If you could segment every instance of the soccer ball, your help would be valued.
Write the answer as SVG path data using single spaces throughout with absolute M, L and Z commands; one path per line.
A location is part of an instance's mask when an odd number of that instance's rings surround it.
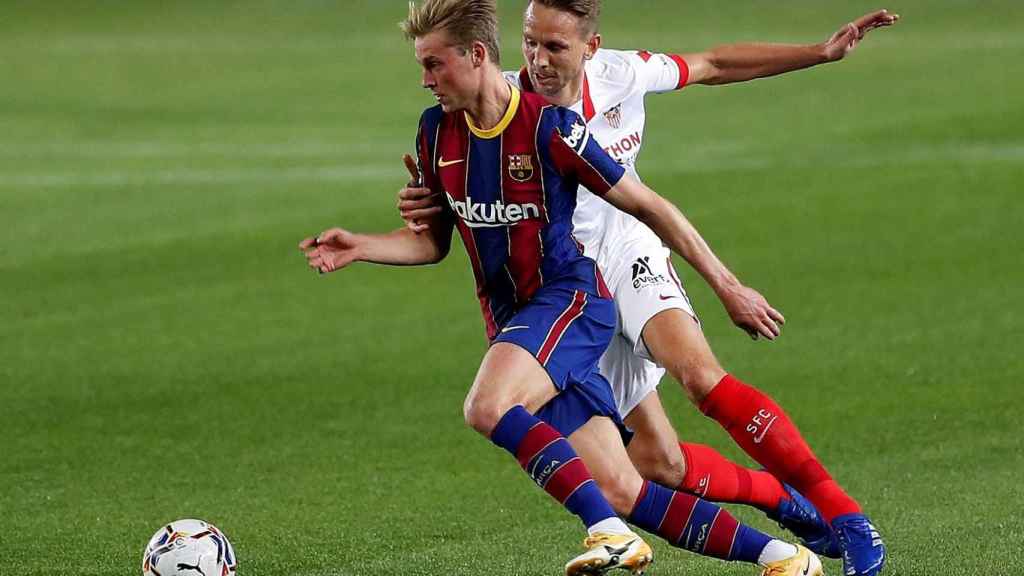
M 168 524 L 156 532 L 150 540 L 144 552 L 142 564 L 143 576 L 225 576 L 234 575 L 236 570 L 236 558 L 232 547 L 225 535 L 214 526 L 201 520 L 183 519 Z

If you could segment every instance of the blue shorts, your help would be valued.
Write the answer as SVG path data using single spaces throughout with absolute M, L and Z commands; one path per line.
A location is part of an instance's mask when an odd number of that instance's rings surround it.
M 596 415 L 611 418 L 625 436 L 626 430 L 618 413 L 610 385 L 598 371 L 598 362 L 615 333 L 617 313 L 613 301 L 572 289 L 544 287 L 506 323 L 493 342 L 506 342 L 520 346 L 534 356 L 551 378 L 559 393 L 537 412 L 536 416 L 556 428 L 566 438 Z

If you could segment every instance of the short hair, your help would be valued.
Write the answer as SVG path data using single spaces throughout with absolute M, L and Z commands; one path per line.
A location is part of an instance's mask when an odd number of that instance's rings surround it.
M 580 19 L 580 30 L 587 36 L 594 34 L 598 31 L 601 7 L 600 0 L 531 0 L 532 3 L 572 14 Z
M 465 52 L 471 49 L 473 43 L 479 41 L 487 48 L 490 60 L 496 64 L 500 64 L 498 21 L 496 0 L 422 0 L 418 6 L 414 1 L 409 1 L 409 13 L 407 19 L 399 24 L 408 40 L 420 38 L 438 30 L 444 30 L 449 34 L 456 46 Z

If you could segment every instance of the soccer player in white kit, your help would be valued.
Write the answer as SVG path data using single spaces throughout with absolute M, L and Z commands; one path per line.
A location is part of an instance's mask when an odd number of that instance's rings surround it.
M 885 560 L 884 544 L 856 502 L 843 491 L 819 462 L 785 412 L 767 395 L 726 373 L 712 354 L 666 249 L 646 226 L 584 190 L 579 191 L 574 221 L 575 235 L 599 264 L 617 303 L 620 331 L 601 360 L 601 370 L 611 383 L 621 415 L 636 433 L 628 452 L 644 477 L 716 500 L 753 504 L 798 533 L 817 552 L 834 557 L 842 553 L 846 575 L 878 574 Z M 804 46 L 757 44 L 724 46 L 704 53 L 678 55 L 602 49 L 597 27 L 598 0 L 532 0 L 525 12 L 523 46 L 527 68 L 505 76 L 525 89 L 538 92 L 555 104 L 568 106 L 585 118 L 592 134 L 631 175 L 644 137 L 646 94 L 675 91 L 691 84 L 725 84 L 787 72 L 843 58 L 872 29 L 893 24 L 898 17 L 879 10 L 845 26 L 823 44 Z M 683 255 L 715 291 L 735 323 L 755 337 L 777 338 L 784 319 L 758 292 L 743 285 L 717 258 L 694 228 L 690 236 L 690 250 Z M 680 444 L 655 391 L 666 367 L 702 412 L 718 421 L 744 450 L 771 474 L 738 467 L 707 446 Z M 406 189 L 400 208 L 413 229 L 423 229 L 415 222 L 433 210 L 415 189 Z M 802 493 L 820 510 L 824 533 L 801 531 L 807 521 Z

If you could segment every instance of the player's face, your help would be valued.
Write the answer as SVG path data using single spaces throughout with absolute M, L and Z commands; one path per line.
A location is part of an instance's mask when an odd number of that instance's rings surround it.
M 414 44 L 416 58 L 423 70 L 422 85 L 433 93 L 445 112 L 464 110 L 475 98 L 479 83 L 477 81 L 477 67 L 473 66 L 471 53 L 453 45 L 446 31 L 440 30 L 416 39 Z
M 522 49 L 530 79 L 538 93 L 550 97 L 555 96 L 571 81 L 581 75 L 585 60 L 591 56 L 596 48 L 591 38 L 584 36 L 585 32 L 581 29 L 579 18 L 573 14 L 531 2 L 528 6 L 524 15 L 523 40 Z

